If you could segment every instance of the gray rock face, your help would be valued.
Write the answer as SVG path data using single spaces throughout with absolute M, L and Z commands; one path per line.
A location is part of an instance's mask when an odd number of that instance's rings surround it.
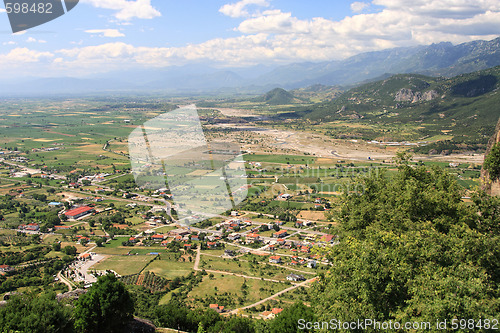
M 429 101 L 434 99 L 438 97 L 439 95 L 435 90 L 431 90 L 424 92 L 418 92 L 420 91 L 415 92 L 411 89 L 403 88 L 396 93 L 395 97 L 395 101 L 400 102 L 408 102 L 415 103 L 425 101 Z

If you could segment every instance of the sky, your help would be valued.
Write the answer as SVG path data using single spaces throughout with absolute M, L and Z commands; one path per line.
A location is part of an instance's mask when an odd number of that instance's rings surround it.
M 359 53 L 397 47 L 424 45 L 446 41 L 456 44 L 473 40 L 490 40 L 500 35 L 500 0 L 375 0 L 357 1 L 335 0 L 124 0 L 80 0 L 79 4 L 68 13 L 50 22 L 13 35 L 4 6 L 0 4 L 0 72 L 3 77 L 55 77 L 66 76 L 79 77 L 118 70 L 136 70 L 195 64 L 205 64 L 214 67 L 245 67 L 259 64 L 276 65 L 309 61 L 324 61 L 342 59 Z

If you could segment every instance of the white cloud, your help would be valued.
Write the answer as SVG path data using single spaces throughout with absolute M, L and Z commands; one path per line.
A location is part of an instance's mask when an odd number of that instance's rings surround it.
M 26 41 L 26 42 L 31 43 L 46 43 L 46 41 L 44 40 L 38 40 L 32 37 L 28 37 Z
M 125 35 L 118 30 L 116 29 L 94 29 L 90 30 L 85 30 L 86 34 L 87 33 L 98 35 L 101 37 L 115 38 L 120 37 L 124 37 Z
M 17 45 L 17 42 L 11 41 L 7 41 L 9 42 L 4 42 L 1 44 L 6 45 Z
M 268 7 L 270 3 L 266 0 L 242 0 L 235 3 L 227 4 L 223 6 L 218 11 L 227 16 L 235 18 L 242 17 L 247 17 L 251 15 L 247 10 L 247 6 L 254 5 L 262 7 Z
M 352 2 L 350 6 L 352 12 L 356 13 L 360 13 L 365 9 L 371 6 L 369 5 L 371 4 L 364 2 Z
M 298 61 L 320 61 L 338 59 L 364 52 L 396 47 L 435 43 L 445 41 L 459 43 L 477 39 L 494 39 L 500 30 L 500 2 L 491 0 L 479 0 L 473 3 L 462 0 L 374 0 L 372 4 L 383 7 L 380 11 L 349 16 L 337 21 L 324 18 L 299 19 L 291 13 L 274 9 L 251 15 L 247 12 L 249 2 L 238 2 L 246 5 L 225 10 L 227 15 L 248 15 L 235 29 L 241 33 L 239 37 L 213 39 L 197 44 L 191 44 L 180 47 L 145 47 L 119 42 L 90 46 L 76 45 L 72 48 L 58 50 L 50 54 L 33 51 L 40 61 L 51 60 L 46 69 L 52 76 L 56 73 L 70 75 L 87 74 L 91 72 L 105 72 L 110 70 L 143 67 L 161 67 L 173 65 L 181 65 L 195 61 L 213 62 L 222 66 L 241 66 L 262 63 L 288 63 Z M 120 30 L 110 29 L 93 29 L 85 32 L 111 36 L 120 34 Z M 0 65 L 4 64 L 6 60 L 15 61 L 12 54 L 0 55 Z M 29 53 L 27 49 L 17 49 L 21 56 L 17 61 L 21 63 L 27 58 L 22 56 Z M 101 0 L 105 3 L 112 0 Z
M 52 52 L 41 52 L 33 50 L 26 48 L 16 48 L 5 54 L 0 54 L 0 64 L 4 65 L 13 66 L 21 66 L 26 63 L 35 63 L 40 61 L 46 58 L 50 58 L 54 56 Z
M 161 13 L 151 5 L 151 0 L 137 0 L 133 1 L 129 0 L 82 0 L 82 3 L 87 3 L 95 7 L 100 8 L 115 10 L 116 12 L 114 15 L 116 19 L 124 21 L 128 21 L 134 18 L 145 19 L 152 19 L 161 16 Z
M 0 8 L 0 13 L 2 13 L 6 12 L 6 9 L 4 8 Z

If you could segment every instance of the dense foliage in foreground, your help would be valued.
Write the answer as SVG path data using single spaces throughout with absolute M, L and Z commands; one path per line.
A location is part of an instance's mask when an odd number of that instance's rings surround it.
M 374 174 L 362 180 L 365 190 L 363 195 L 352 194 L 344 197 L 339 218 L 339 228 L 340 244 L 325 251 L 333 265 L 332 271 L 322 277 L 311 296 L 315 298 L 315 313 L 323 320 L 334 318 L 345 321 L 369 318 L 381 321 L 429 321 L 473 318 L 478 319 L 496 318 L 500 312 L 500 261 L 500 200 L 477 193 L 469 204 L 462 201 L 462 192 L 450 175 L 437 168 L 411 167 L 406 156 L 401 155 L 399 173 L 391 180 L 381 174 Z

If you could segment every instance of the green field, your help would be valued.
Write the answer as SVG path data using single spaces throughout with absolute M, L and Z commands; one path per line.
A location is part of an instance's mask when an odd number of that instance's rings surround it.
M 143 256 L 139 255 L 123 256 L 116 255 L 105 259 L 91 267 L 91 270 L 113 270 L 121 275 L 128 275 L 135 274 L 141 272 L 148 262 L 152 260 L 155 256 Z

